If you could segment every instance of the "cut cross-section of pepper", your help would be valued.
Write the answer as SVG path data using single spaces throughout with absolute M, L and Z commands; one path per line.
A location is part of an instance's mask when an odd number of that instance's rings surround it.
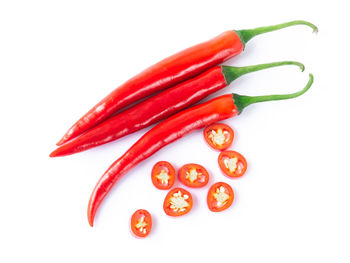
M 192 196 L 189 192 L 184 189 L 180 188 L 174 188 L 169 192 L 165 198 L 163 206 L 163 208 L 166 214 L 170 216 L 180 216 L 185 214 L 189 212 L 192 208 L 193 203 Z
M 222 152 L 221 152 L 218 158 L 218 162 L 221 169 L 225 175 L 231 178 L 239 177 L 243 176 L 246 171 L 247 167 L 247 163 L 245 158 L 239 153 L 235 151 L 224 151 Z
M 209 174 L 206 169 L 202 166 L 197 164 L 191 163 L 183 166 L 179 169 L 178 176 L 180 181 L 185 185 L 189 187 L 197 188 L 205 186 L 208 183 L 209 179 Z
M 162 190 L 166 190 L 171 188 L 174 184 L 176 175 L 174 167 L 168 162 L 164 161 L 161 161 L 156 163 L 153 167 L 151 175 L 152 181 L 155 187 Z
M 225 124 L 221 123 L 217 123 L 209 126 L 204 129 L 203 134 L 206 141 L 213 149 L 220 150 L 224 150 L 228 148 L 232 143 L 234 136 L 234 132 L 231 127 Z
M 134 234 L 138 237 L 146 237 L 150 232 L 152 228 L 152 218 L 150 214 L 147 210 L 142 209 L 138 209 L 140 210 L 135 211 L 131 218 L 131 229 L 133 233 Z
M 232 205 L 234 198 L 234 194 L 233 190 L 230 185 L 227 184 L 223 182 L 218 182 L 211 186 L 208 192 L 207 199 L 208 208 L 212 211 L 215 212 L 219 212 L 224 210 L 228 208 Z

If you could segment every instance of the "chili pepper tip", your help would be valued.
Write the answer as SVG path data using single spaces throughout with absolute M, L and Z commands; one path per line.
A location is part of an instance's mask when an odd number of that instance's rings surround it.
M 56 157 L 64 156 L 65 154 L 63 153 L 61 148 L 63 147 L 60 147 L 54 150 L 54 151 L 50 153 L 49 157 L 53 158 Z
M 94 214 L 95 213 L 91 212 L 90 207 L 91 202 L 89 202 L 88 215 L 88 222 L 91 227 L 93 227 L 94 223 Z
M 64 139 L 63 138 L 55 144 L 57 145 L 55 146 L 59 146 L 63 144 L 64 143 Z

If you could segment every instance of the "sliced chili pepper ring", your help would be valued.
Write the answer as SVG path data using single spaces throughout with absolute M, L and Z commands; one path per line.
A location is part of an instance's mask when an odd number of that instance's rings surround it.
M 207 204 L 209 209 L 214 212 L 219 212 L 224 210 L 228 208 L 232 205 L 234 198 L 234 194 L 233 190 L 231 186 L 223 182 L 218 182 L 211 186 L 208 192 L 207 199 Z
M 228 148 L 232 143 L 234 136 L 234 132 L 231 127 L 225 124 L 221 123 L 217 123 L 206 127 L 203 132 L 204 137 L 209 146 L 217 150 L 224 150 Z
M 239 177 L 243 176 L 246 171 L 247 167 L 247 163 L 245 158 L 239 153 L 235 151 L 225 151 L 221 152 L 218 158 L 218 162 L 221 169 L 223 173 L 227 176 L 231 178 Z
M 174 185 L 176 174 L 174 167 L 168 162 L 164 161 L 159 161 L 153 166 L 151 175 L 152 181 L 152 182 L 156 188 L 163 190 L 165 190 L 169 189 Z
M 143 209 L 138 209 L 140 210 L 135 211 L 131 218 L 131 229 L 133 233 L 135 236 L 140 237 L 144 237 L 148 236 L 152 228 L 152 219 L 151 215 L 148 211 Z
M 209 174 L 206 169 L 202 166 L 198 164 L 190 163 L 191 164 L 186 164 L 179 169 L 178 176 L 179 180 L 185 185 L 189 187 L 198 188 L 205 186 L 208 183 L 209 179 Z
M 169 192 L 165 198 L 163 206 L 163 208 L 166 214 L 174 217 L 181 216 L 188 213 L 192 208 L 193 204 L 192 196 L 189 192 L 182 188 L 175 188 L 170 191 Z

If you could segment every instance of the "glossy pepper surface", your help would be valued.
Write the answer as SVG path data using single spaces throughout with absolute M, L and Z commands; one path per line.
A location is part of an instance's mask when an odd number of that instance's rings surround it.
M 188 80 L 147 99 L 112 117 L 78 137 L 61 146 L 50 154 L 51 157 L 55 157 L 68 155 L 84 151 L 115 140 L 149 126 L 163 119 L 168 117 L 181 110 L 198 102 L 209 95 L 227 86 L 233 81 L 243 75 L 253 72 L 269 68 L 286 65 L 297 65 L 304 71 L 304 65 L 298 62 L 290 61 L 283 61 L 243 67 L 215 66 L 196 77 Z
M 288 99 L 297 97 L 305 93 L 311 86 L 313 82 L 313 77 L 310 73 L 310 78 L 308 84 L 300 91 L 291 94 L 260 96 L 252 97 L 235 94 L 231 95 L 224 95 L 213 99 L 209 101 L 192 107 L 176 114 L 160 123 L 147 132 L 118 159 L 112 164 L 102 176 L 95 187 L 91 195 L 88 206 L 88 212 L 87 212 L 89 224 L 93 226 L 95 216 L 98 208 L 103 200 L 116 182 L 131 169 L 139 163 L 152 155 L 165 146 L 193 131 L 204 127 L 215 122 L 235 116 L 241 113 L 244 108 L 251 104 L 259 102 Z
M 317 27 L 308 22 L 298 20 L 277 25 L 246 30 L 232 31 L 234 30 L 227 31 L 210 40 L 191 47 L 173 55 L 157 63 L 130 79 L 114 90 L 91 109 L 74 124 L 57 144 L 60 145 L 83 133 L 106 119 L 116 112 L 137 101 L 151 95 L 156 92 L 163 90 L 198 74 L 237 55 L 242 52 L 246 43 L 252 38 L 257 35 L 296 25 L 307 25 L 317 32 Z

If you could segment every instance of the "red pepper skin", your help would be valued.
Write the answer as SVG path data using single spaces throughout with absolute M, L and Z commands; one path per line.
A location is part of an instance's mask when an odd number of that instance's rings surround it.
M 196 75 L 241 53 L 244 47 L 237 33 L 233 31 L 227 31 L 208 41 L 196 45 L 184 50 L 161 61 L 150 67 L 129 80 L 114 90 L 96 105 L 70 128 L 61 140 L 56 145 L 61 145 L 91 128 L 107 118 L 117 111 L 139 100 L 156 92 L 167 88 Z
M 122 176 L 139 163 L 152 155 L 165 146 L 193 131 L 204 127 L 215 122 L 229 118 L 238 114 L 238 110 L 234 103 L 232 95 L 224 95 L 183 111 L 158 124 L 141 137 L 127 152 L 111 165 L 108 169 L 102 176 L 95 187 L 91 195 L 88 207 L 88 220 L 90 225 L 93 226 L 94 218 L 97 210 L 102 201 L 113 186 Z
M 269 68 L 286 65 L 294 65 L 299 66 L 303 71 L 304 67 L 301 63 L 291 61 L 284 61 L 241 67 L 216 66 L 195 77 L 163 91 L 133 106 L 128 109 L 117 114 L 78 137 L 68 142 L 60 147 L 49 155 L 53 157 L 68 155 L 87 150 L 112 141 L 139 130 L 157 122 L 201 100 L 211 94 L 229 85 L 232 81 L 245 74 Z
M 50 154 L 51 157 L 55 157 L 68 155 L 87 150 L 94 147 L 110 142 L 146 127 L 163 119 L 201 100 L 211 94 L 227 86 L 221 66 L 217 66 L 192 79 L 186 81 L 164 91 L 112 117 L 78 137 L 68 142 L 60 147 Z
M 317 27 L 309 22 L 301 20 L 298 20 L 276 25 L 244 30 L 232 31 L 227 31 L 216 37 L 210 40 L 191 47 L 167 58 L 150 67 L 126 82 L 111 93 L 96 105 L 72 126 L 64 136 L 56 145 L 60 145 L 90 129 L 109 117 L 117 111 L 145 97 L 179 83 L 231 58 L 242 52 L 246 43 L 251 39 L 258 35 L 297 25 L 304 25 L 312 28 L 314 32 L 317 32 Z
M 185 110 L 174 115 L 155 126 L 141 137 L 129 150 L 111 165 L 102 176 L 96 185 L 91 195 L 88 206 L 88 212 L 87 212 L 89 224 L 93 227 L 94 218 L 98 208 L 105 197 L 117 181 L 125 174 L 139 163 L 152 155 L 165 146 L 179 139 L 194 130 L 203 128 L 211 124 L 240 114 L 244 108 L 252 104 L 269 101 L 283 100 L 295 98 L 300 96 L 306 92 L 313 83 L 313 75 L 310 73 L 308 83 L 303 89 L 294 93 L 273 95 L 257 96 L 244 96 L 236 94 L 220 96 L 209 101 L 192 107 Z

